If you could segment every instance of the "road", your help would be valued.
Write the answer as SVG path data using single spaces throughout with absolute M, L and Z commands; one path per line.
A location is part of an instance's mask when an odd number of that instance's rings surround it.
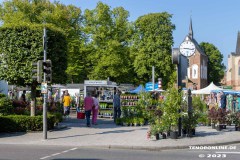
M 225 149 L 219 150 L 213 149 L 209 149 L 202 150 L 194 148 L 190 149 L 168 150 L 156 151 L 134 150 L 112 149 L 88 148 L 79 147 L 61 146 L 53 146 L 31 145 L 12 145 L 0 145 L 0 159 L 3 160 L 64 160 L 177 160 L 184 160 L 189 159 L 189 160 L 212 159 L 224 159 L 239 160 L 240 150 L 240 144 L 234 144 L 227 147 L 233 149 Z

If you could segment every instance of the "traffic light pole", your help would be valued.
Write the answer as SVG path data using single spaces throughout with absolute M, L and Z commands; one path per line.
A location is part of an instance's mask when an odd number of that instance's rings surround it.
M 46 140 L 47 138 L 47 103 L 46 105 L 47 101 L 47 93 L 44 93 L 43 111 L 43 139 Z M 43 39 L 44 55 L 43 63 L 44 62 L 46 62 L 47 56 L 47 40 L 46 42 L 47 38 L 46 29 L 45 26 L 43 32 L 44 32 Z M 44 77 L 43 82 L 46 83 L 46 74 L 44 71 Z M 44 66 L 44 69 L 46 69 L 46 66 Z

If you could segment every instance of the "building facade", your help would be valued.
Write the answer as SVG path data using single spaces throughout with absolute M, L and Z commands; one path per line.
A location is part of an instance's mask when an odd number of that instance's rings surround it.
M 192 20 L 190 20 L 189 32 L 187 36 L 185 37 L 184 42 L 186 39 L 192 42 L 195 46 L 195 51 L 193 55 L 189 57 L 186 57 L 182 55 L 180 57 L 181 74 L 185 76 L 181 76 L 182 82 L 183 83 L 184 83 L 186 88 L 189 88 L 194 90 L 201 89 L 208 86 L 207 73 L 208 57 L 200 47 L 197 41 L 195 40 L 193 35 Z
M 240 90 L 240 32 L 238 32 L 236 48 L 236 51 L 228 55 L 228 68 L 226 72 L 226 85 L 231 86 L 232 86 L 232 89 L 236 90 Z

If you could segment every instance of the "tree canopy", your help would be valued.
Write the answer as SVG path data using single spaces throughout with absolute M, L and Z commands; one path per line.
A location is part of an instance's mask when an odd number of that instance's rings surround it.
M 171 22 L 171 15 L 165 12 L 161 13 L 154 13 L 145 15 L 138 18 L 135 23 L 135 34 L 133 40 L 133 44 L 131 47 L 131 55 L 133 58 L 134 71 L 136 72 L 139 79 L 146 82 L 150 80 L 152 73 L 152 66 L 155 66 L 155 77 L 159 78 L 163 78 L 163 82 L 166 86 L 166 82 L 169 82 L 172 78 L 172 74 L 174 70 L 174 67 L 171 60 L 171 48 L 173 44 L 173 38 L 172 33 L 175 27 Z
M 78 59 L 82 45 L 84 42 L 84 37 L 82 33 L 81 24 L 82 18 L 81 13 L 81 9 L 72 5 L 67 6 L 55 1 L 52 3 L 48 0 L 12 0 L 3 2 L 0 8 L 0 19 L 3 23 L 3 26 L 16 25 L 14 26 L 21 25 L 48 24 L 61 29 L 65 32 L 66 39 L 65 43 L 68 45 L 62 45 L 66 47 L 65 50 L 67 49 L 67 56 L 62 60 L 60 56 L 60 63 L 55 63 L 61 65 L 61 61 L 68 59 L 67 61 L 68 69 L 61 74 L 56 75 L 59 77 L 60 76 L 64 79 L 69 78 L 71 81 L 74 75 L 79 75 L 82 71 L 83 65 L 75 63 L 79 61 Z M 65 72 L 69 73 L 68 74 L 68 78 L 65 73 Z M 62 39 L 57 39 L 60 41 Z
M 108 77 L 112 80 L 118 82 L 122 82 L 131 81 L 130 77 L 128 76 L 131 70 L 131 64 L 129 50 L 129 41 L 131 37 L 132 30 L 132 26 L 128 21 L 129 13 L 121 7 L 115 8 L 112 11 L 109 6 L 100 2 L 99 2 L 94 10 L 86 10 L 84 15 L 85 19 L 84 23 L 85 27 L 86 34 L 88 35 L 88 42 L 87 46 L 91 49 L 91 53 L 88 57 L 89 62 L 87 68 L 89 71 L 88 78 L 93 79 L 107 79 Z
M 42 34 L 43 30 L 43 25 L 34 25 L 30 26 L 20 25 L 15 26 L 10 24 L 9 26 L 0 28 L 0 51 L 1 55 L 0 66 L 0 79 L 6 80 L 10 83 L 22 86 L 29 85 L 33 82 L 32 77 L 33 76 L 32 71 L 32 63 L 43 59 L 43 38 Z M 66 76 L 65 71 L 67 66 L 66 59 L 66 40 L 65 36 L 62 31 L 52 28 L 48 27 L 48 38 L 47 36 L 48 44 L 48 59 L 51 59 L 53 64 L 52 71 L 53 69 L 53 82 L 58 83 L 65 83 L 66 79 L 63 79 L 62 76 Z
M 224 76 L 224 73 L 225 67 L 223 63 L 223 56 L 219 50 L 218 51 L 217 47 L 210 43 L 204 42 L 200 43 L 200 45 L 203 50 L 208 56 L 208 83 L 214 82 L 215 84 L 219 84 L 219 83 Z
M 2 3 L 0 7 L 0 19 L 3 27 L 9 29 L 0 31 L 3 32 L 1 46 L 2 57 L 12 55 L 9 60 L 3 57 L 2 67 L 9 66 L 9 71 L 14 72 L 8 75 L 8 80 L 20 84 L 30 83 L 29 67 L 30 63 L 22 60 L 26 57 L 29 62 L 41 58 L 42 50 L 42 31 L 38 30 L 34 34 L 31 26 L 43 24 L 50 26 L 49 38 L 48 56 L 54 61 L 53 66 L 54 71 L 53 76 L 54 82 L 65 83 L 81 83 L 86 79 L 91 79 L 100 80 L 110 78 L 110 80 L 119 83 L 129 83 L 142 84 L 148 82 L 152 77 L 152 66 L 155 66 L 155 78 L 162 78 L 164 87 L 173 82 L 176 78 L 176 74 L 171 59 L 171 55 L 173 43 L 173 31 L 176 27 L 171 21 L 172 15 L 166 12 L 158 13 L 153 13 L 141 16 L 134 22 L 129 22 L 129 12 L 122 7 L 112 8 L 106 4 L 99 2 L 93 10 L 87 9 L 82 13 L 81 8 L 71 5 L 65 5 L 56 1 L 52 2 L 49 0 L 9 0 Z M 222 63 L 223 57 L 216 47 L 207 43 L 202 43 L 202 47 L 206 53 L 210 58 L 208 72 L 209 70 L 209 81 L 219 82 L 223 75 L 224 66 Z M 18 73 L 14 70 L 19 67 L 21 75 L 13 76 Z M 59 70 L 55 69 L 58 67 L 62 68 Z M 23 28 L 15 26 L 25 26 Z M 14 27 L 19 28 L 14 31 Z M 5 73 L 2 73 L 1 79 Z M 24 40 L 27 44 L 25 47 Z M 7 31 L 11 33 L 7 35 Z M 15 36 L 20 34 L 20 37 Z

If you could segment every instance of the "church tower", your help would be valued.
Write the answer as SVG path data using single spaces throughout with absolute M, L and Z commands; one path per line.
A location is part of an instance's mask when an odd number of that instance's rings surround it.
M 228 67 L 226 75 L 226 83 L 228 86 L 232 86 L 232 89 L 236 90 L 240 90 L 240 32 L 238 31 L 237 39 L 236 50 L 237 51 L 233 52 L 229 55 L 228 56 Z
M 198 43 L 194 38 L 192 23 L 192 19 L 190 19 L 189 32 L 187 36 L 185 38 L 180 46 L 181 60 L 181 65 L 184 66 L 183 62 L 184 64 L 187 60 L 188 64 L 186 67 L 182 67 L 182 70 L 186 69 L 186 76 L 184 80 L 183 81 L 186 85 L 187 88 L 194 89 L 201 89 L 207 86 L 208 86 L 207 75 L 208 56 L 206 55 L 200 47 Z M 182 44 L 183 46 L 185 44 L 190 47 L 182 47 L 182 50 L 181 48 Z M 186 52 L 186 54 L 183 53 Z M 192 49 L 191 47 L 192 45 Z

